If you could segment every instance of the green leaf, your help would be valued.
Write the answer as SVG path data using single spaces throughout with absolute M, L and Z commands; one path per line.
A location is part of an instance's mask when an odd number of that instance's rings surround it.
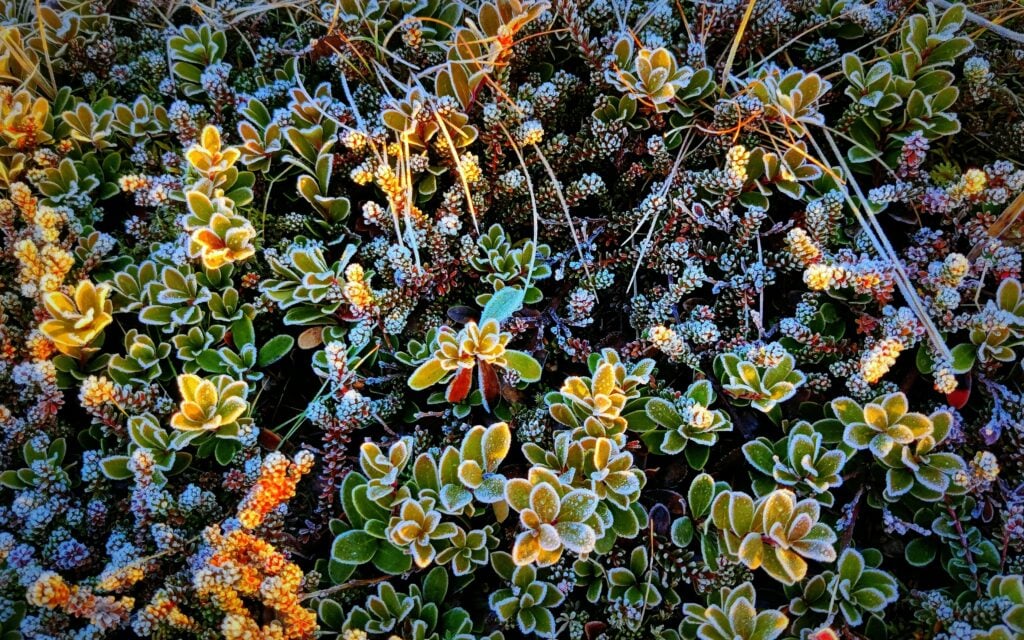
M 372 560 L 375 567 L 384 572 L 393 575 L 398 575 L 408 572 L 412 566 L 412 557 L 408 555 L 401 549 L 389 543 L 382 543 L 375 554 L 373 556 Z
M 684 450 L 684 455 L 690 467 L 696 470 L 702 469 L 708 461 L 710 454 L 711 447 L 695 444 L 691 442 L 689 446 Z
M 635 582 L 635 578 L 633 574 L 629 569 L 622 567 L 617 567 L 610 570 L 607 575 L 607 580 L 611 586 L 626 587 L 632 586 Z
M 109 479 L 120 480 L 131 478 L 133 474 L 128 468 L 129 456 L 110 456 L 102 460 L 100 464 L 102 471 Z
M 761 438 L 756 440 L 745 443 L 742 447 L 743 454 L 749 463 L 760 472 L 768 475 L 772 475 L 774 467 L 774 451 L 766 439 Z
M 255 343 L 255 334 L 251 319 L 244 315 L 241 319 L 234 321 L 231 326 L 232 342 L 237 348 L 241 348 L 243 345 Z
M 952 348 L 952 366 L 954 373 L 960 374 L 968 372 L 973 368 L 977 354 L 976 348 L 971 344 L 961 344 Z
M 318 616 L 321 621 L 328 629 L 340 631 L 345 619 L 344 612 L 340 604 L 333 600 L 329 599 L 321 600 L 318 607 Z
M 66 440 L 63 438 L 58 438 L 52 442 L 48 448 L 46 454 L 47 458 L 59 462 L 63 461 L 66 451 Z
M 292 336 L 283 334 L 275 336 L 265 343 L 259 350 L 257 362 L 259 367 L 265 367 L 270 365 L 284 357 L 292 348 L 295 342 Z
M 211 349 L 206 349 L 196 357 L 196 361 L 203 370 L 213 373 L 223 374 L 227 372 L 227 368 L 219 351 Z
M 593 550 L 597 541 L 595 531 L 590 526 L 577 522 L 563 521 L 555 525 L 556 530 L 564 546 L 568 549 L 577 554 L 583 554 L 588 553 Z
M 363 564 L 373 559 L 380 545 L 380 541 L 361 529 L 357 529 L 344 532 L 336 537 L 332 546 L 332 559 L 347 564 Z
M 325 314 L 315 307 L 296 307 L 298 308 L 289 309 L 283 320 L 284 324 L 289 326 L 296 325 L 325 324 L 330 324 L 325 320 Z
M 555 620 L 553 614 L 549 609 L 539 607 L 535 607 L 530 610 L 534 617 L 534 632 L 538 637 L 547 638 L 554 638 L 556 627 Z
M 216 459 L 220 464 L 225 466 L 229 464 L 240 448 L 240 444 L 236 441 L 230 440 L 218 440 L 214 453 Z
M 905 557 L 908 563 L 916 567 L 924 567 L 930 564 L 935 558 L 937 554 L 936 548 L 930 541 L 923 538 L 915 538 L 908 543 L 905 548 Z
M 753 638 L 776 638 L 785 630 L 788 624 L 788 618 L 780 611 L 769 610 L 761 612 L 757 615 L 754 630 L 751 636 Z
M 695 382 L 687 389 L 686 396 L 707 408 L 713 403 L 715 395 L 713 388 L 709 380 L 706 379 Z
M 923 375 L 929 374 L 934 369 L 934 360 L 928 352 L 926 347 L 926 343 L 922 342 L 916 353 L 915 362 L 918 371 Z
M 441 504 L 444 510 L 451 512 L 459 512 L 469 504 L 473 498 L 473 494 L 463 487 L 453 484 L 449 484 L 442 487 L 439 495 Z
M 974 46 L 971 38 L 961 37 L 957 37 L 946 41 L 934 48 L 928 58 L 928 63 L 933 64 L 945 62 L 951 62 Z
M 372 536 L 381 540 L 387 539 L 387 526 L 384 521 L 375 519 L 368 519 L 364 526 L 364 531 Z
M 507 582 L 511 580 L 515 569 L 515 565 L 511 555 L 506 552 L 500 551 L 491 554 L 491 564 L 498 576 Z
M 364 487 L 362 494 L 365 500 L 365 487 L 367 483 L 366 478 L 357 472 L 349 472 L 341 483 L 340 494 L 343 509 L 346 516 L 353 528 L 362 529 L 367 518 L 361 514 L 355 502 L 359 499 L 355 491 L 357 487 Z
M 7 470 L 0 474 L 0 484 L 14 490 L 26 489 L 29 485 L 23 481 L 15 470 Z
M 585 522 L 595 511 L 599 503 L 598 496 L 588 489 L 574 489 L 561 498 L 559 511 L 556 516 L 560 521 L 579 522 Z M 538 507 L 533 505 L 534 497 L 540 488 L 550 486 L 545 484 L 538 485 L 531 497 L 531 505 L 536 511 Z
M 862 555 L 856 549 L 848 548 L 844 550 L 837 563 L 837 567 L 841 578 L 852 581 L 851 583 L 856 584 L 865 568 L 865 561 Z
M 833 400 L 831 404 L 833 411 L 836 416 L 844 425 L 852 423 L 859 422 L 864 419 L 863 411 L 859 404 L 847 397 L 841 397 Z
M 713 477 L 703 472 L 693 480 L 689 488 L 687 499 L 692 517 L 699 519 L 704 517 L 709 512 L 714 494 L 715 489 Z
M 682 417 L 672 404 L 661 398 L 654 397 L 646 404 L 646 412 L 649 417 L 661 426 L 667 429 L 672 430 L 678 429 L 683 423 Z
M 482 326 L 487 320 L 495 319 L 499 324 L 511 317 L 514 313 L 522 308 L 525 295 L 525 291 L 520 288 L 510 286 L 502 289 L 494 293 L 483 309 L 479 322 Z
M 527 382 L 535 382 L 540 379 L 542 371 L 540 363 L 530 355 L 524 352 L 507 348 L 504 354 L 510 368 L 518 372 L 522 381 Z
M 46 456 L 46 452 L 44 450 L 37 448 L 32 440 L 30 440 L 23 445 L 22 450 L 23 458 L 27 464 L 31 465 L 36 462 L 45 460 Z
M 641 524 L 636 512 L 633 507 L 637 507 L 641 514 L 647 513 L 640 507 L 638 503 L 634 503 L 631 508 L 625 509 L 621 509 L 609 504 L 609 508 L 612 513 L 613 521 L 612 528 L 619 537 L 628 538 L 634 538 L 639 532 Z
M 682 517 L 673 521 L 671 528 L 671 539 L 674 544 L 681 548 L 685 548 L 689 546 L 693 539 L 694 533 L 693 521 L 688 517 Z
M 427 575 L 423 583 L 423 596 L 429 602 L 440 604 L 444 599 L 448 589 L 448 572 L 442 567 L 434 567 Z

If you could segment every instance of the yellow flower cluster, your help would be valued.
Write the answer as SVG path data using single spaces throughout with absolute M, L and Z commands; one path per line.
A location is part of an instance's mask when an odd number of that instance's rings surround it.
M 473 184 L 481 180 L 483 175 L 478 158 L 474 153 L 463 153 L 459 161 L 459 172 L 468 184 Z
M 374 175 L 372 169 L 372 164 L 369 160 L 358 165 L 350 171 L 350 179 L 358 185 L 363 186 L 370 184 L 373 180 Z
M 346 148 L 354 152 L 360 152 L 367 148 L 370 142 L 369 138 L 364 132 L 353 129 L 349 129 L 341 134 L 341 142 Z
M 61 576 L 50 570 L 39 575 L 26 591 L 26 598 L 29 604 L 53 610 L 58 608 L 71 615 L 88 620 L 94 626 L 103 631 L 121 627 L 128 619 L 134 605 L 134 598 L 128 597 L 117 599 L 111 596 L 96 596 L 91 589 L 67 584 Z
M 808 265 L 803 275 L 803 280 L 811 290 L 818 291 L 823 291 L 844 286 L 849 276 L 846 270 L 840 266 L 821 263 L 816 263 Z
M 380 164 L 374 174 L 375 184 L 384 192 L 388 199 L 391 211 L 401 216 L 407 213 L 415 220 L 423 219 L 422 211 L 408 198 L 409 193 L 404 182 L 396 172 L 388 164 Z
M 295 457 L 294 462 L 290 462 L 285 456 L 276 452 L 269 454 L 264 461 L 259 478 L 239 506 L 238 517 L 243 526 L 249 529 L 253 529 L 260 525 L 268 514 L 279 505 L 285 503 L 295 495 L 295 488 L 302 476 L 311 470 L 314 462 L 312 454 L 307 451 L 300 451 Z
M 387 195 L 389 199 L 395 200 L 400 198 L 404 198 L 404 191 L 398 176 L 392 168 L 386 164 L 381 164 L 377 168 L 374 174 L 376 185 Z
M 121 190 L 126 193 L 134 193 L 140 190 L 149 188 L 152 182 L 150 177 L 140 174 L 127 174 L 119 178 L 118 183 Z
M 25 350 L 30 359 L 35 360 L 47 360 L 57 353 L 55 346 L 44 334 L 37 330 L 32 330 L 25 340 Z M 13 345 L 5 345 L 5 351 L 0 357 L 9 361 L 13 361 L 14 349 Z
M 903 344 L 896 339 L 888 338 L 880 341 L 862 355 L 860 365 L 861 372 L 865 380 L 869 383 L 876 383 L 884 376 L 895 363 L 898 356 L 904 348 Z
M 153 409 L 158 397 L 152 388 L 135 388 L 132 384 L 125 385 L 117 384 L 104 375 L 92 375 L 84 379 L 80 384 L 78 398 L 81 407 L 96 420 L 113 428 L 120 428 L 124 415 L 137 415 Z
M 953 478 L 954 482 L 971 492 L 987 490 L 998 478 L 1001 470 L 996 457 L 993 453 L 986 451 L 978 451 L 968 464 L 968 468 L 957 471 Z
M 365 273 L 361 265 L 351 264 L 345 270 L 346 281 L 343 288 L 344 296 L 357 312 L 370 315 L 375 304 L 375 300 L 373 292 L 365 278 Z
M 146 577 L 145 562 L 137 562 L 124 566 L 116 567 L 110 570 L 105 570 L 96 583 L 96 588 L 101 591 L 108 592 L 119 592 L 129 588 L 141 581 Z
M 114 401 L 116 391 L 114 383 L 108 378 L 104 376 L 90 376 L 82 382 L 80 388 L 79 399 L 83 407 L 87 408 L 97 408 Z
M 679 357 L 686 352 L 687 346 L 684 339 L 673 329 L 660 324 L 651 328 L 649 335 L 649 339 L 653 346 L 663 353 L 674 359 Z
M 74 256 L 62 247 L 59 241 L 67 222 L 66 215 L 56 209 L 40 205 L 28 186 L 20 182 L 14 182 L 9 189 L 9 199 L 0 200 L 0 218 L 10 220 L 12 224 L 17 216 L 25 227 L 20 238 L 14 243 L 13 254 L 18 263 L 18 281 L 25 297 L 36 297 L 59 289 L 74 265 Z
M 71 589 L 60 575 L 53 572 L 44 572 L 31 584 L 26 593 L 26 598 L 31 605 L 50 609 L 61 608 L 67 605 L 71 595 Z
M 740 187 L 746 182 L 748 175 L 746 170 L 750 159 L 750 151 L 741 145 L 735 145 L 728 150 L 727 157 L 726 171 L 730 180 L 735 186 Z
M 799 227 L 795 227 L 787 233 L 786 240 L 787 251 L 795 258 L 800 261 L 802 265 L 806 267 L 821 260 L 821 251 L 812 238 L 807 234 L 805 230 Z
M 317 632 L 316 614 L 302 606 L 299 596 L 303 574 L 297 565 L 291 562 L 271 544 L 253 534 L 252 530 L 260 525 L 268 513 L 294 496 L 297 481 L 313 467 L 313 456 L 308 452 L 300 452 L 292 463 L 279 453 L 271 453 L 264 462 L 259 478 L 239 507 L 238 518 L 242 526 L 225 534 L 218 525 L 209 526 L 202 535 L 212 551 L 205 563 L 193 576 L 193 583 L 200 598 L 208 601 L 222 611 L 221 633 L 226 640 L 302 640 L 313 638 Z M 274 620 L 261 626 L 252 615 L 246 599 L 258 601 L 274 614 Z
M 165 590 L 159 590 L 151 600 L 138 614 L 138 619 L 146 629 L 152 629 L 158 626 L 164 626 L 184 632 L 190 632 L 194 633 L 200 629 L 195 620 L 183 612 L 178 605 Z
M 22 285 L 22 293 L 27 297 L 34 297 L 39 294 L 56 291 L 60 287 L 73 265 L 73 258 L 70 253 L 53 244 L 40 245 L 30 238 L 24 238 L 15 244 L 14 255 L 19 265 L 19 279 Z
M 969 199 L 979 195 L 984 191 L 987 186 L 987 177 L 984 171 L 976 169 L 970 169 L 963 174 L 958 182 L 949 189 L 949 195 L 956 199 Z

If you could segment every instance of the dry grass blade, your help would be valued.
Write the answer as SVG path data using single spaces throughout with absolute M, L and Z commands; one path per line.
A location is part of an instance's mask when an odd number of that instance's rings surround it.
M 637 276 L 657 226 L 658 215 L 644 215 L 625 241 L 630 242 L 650 219 L 650 225 L 647 234 L 642 242 L 638 256 L 632 272 L 629 287 L 635 289 Z M 681 146 L 671 170 L 660 190 L 659 197 L 666 197 L 677 175 L 683 159 L 687 154 L 691 136 L 689 131 Z M 689 216 L 693 214 L 680 203 Z
M 457 170 L 458 177 L 463 189 L 468 209 L 474 226 L 474 230 L 479 234 L 479 227 L 477 214 L 470 187 L 468 182 L 465 176 L 461 170 Z M 461 164 L 461 158 L 445 123 L 441 117 L 435 111 L 432 116 L 437 121 L 439 128 L 445 139 L 448 149 L 452 156 L 454 163 L 457 169 Z
M 539 237 L 539 214 L 535 191 L 525 158 L 519 145 L 504 125 L 499 122 L 498 124 L 508 140 L 510 145 L 517 157 L 522 168 L 531 203 L 533 235 L 532 239 L 535 247 L 538 243 Z M 529 289 L 533 281 L 533 273 L 536 260 L 531 260 L 528 266 L 528 271 L 524 289 Z
M 552 186 L 562 209 L 576 249 L 588 279 L 592 281 L 592 276 L 586 263 L 581 240 L 582 236 L 577 230 L 573 222 L 571 213 L 557 177 L 543 152 L 538 145 L 534 144 L 533 147 L 552 182 Z M 513 98 L 506 93 L 494 80 L 487 76 L 485 79 L 491 87 L 515 109 L 521 111 Z M 509 139 L 520 158 L 525 173 L 529 179 L 527 168 L 524 157 L 519 153 L 519 147 L 505 127 L 500 125 Z M 534 202 L 535 225 L 539 216 Z
M 402 154 L 398 161 L 398 174 L 402 182 L 405 193 L 403 200 L 403 217 L 406 227 L 406 232 L 414 254 L 416 266 L 421 268 L 421 262 L 418 243 L 416 239 L 415 226 L 412 211 L 414 192 L 411 167 L 409 162 L 410 152 L 408 140 L 404 136 L 398 135 L 401 143 Z
M 1024 236 L 1024 219 L 1022 215 L 1024 211 L 1024 193 L 1021 193 L 1010 203 L 999 217 L 990 225 L 986 231 L 988 238 L 993 240 L 1001 238 L 1005 235 L 1012 244 L 1019 244 Z M 981 254 L 988 242 L 988 240 L 977 243 L 967 256 L 970 261 L 974 261 Z
M 745 31 L 753 13 L 757 0 L 749 0 L 745 11 L 738 27 L 732 43 L 729 50 L 722 72 L 722 83 L 720 89 L 722 94 L 726 94 L 728 80 L 731 76 L 731 70 Z
M 569 208 L 558 179 L 556 175 L 542 151 L 537 145 L 533 145 L 534 149 L 550 178 L 557 197 L 562 208 L 574 242 L 581 260 L 582 265 L 588 281 L 592 281 L 593 276 L 590 271 L 584 256 L 582 245 L 580 238 L 582 237 L 575 228 Z
M 821 129 L 837 164 L 843 171 L 845 176 L 839 176 L 830 170 L 830 172 L 839 182 L 852 188 L 843 190 L 844 198 L 876 252 L 891 263 L 898 288 L 918 320 L 924 327 L 936 352 L 948 360 L 953 358 L 948 346 L 930 316 L 924 303 L 905 270 L 899 257 L 871 209 L 866 198 L 837 145 L 827 129 Z M 812 136 L 807 136 L 817 152 L 823 159 L 828 158 Z
M 57 84 L 54 71 L 49 49 L 49 43 L 41 10 L 41 4 L 40 0 L 36 0 L 36 22 L 39 34 L 40 41 L 42 45 L 44 57 L 49 78 L 49 84 L 47 87 L 49 96 L 55 96 Z

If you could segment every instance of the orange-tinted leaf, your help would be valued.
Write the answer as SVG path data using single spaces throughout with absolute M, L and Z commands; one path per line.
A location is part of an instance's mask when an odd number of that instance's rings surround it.
M 457 404 L 465 400 L 471 390 L 473 379 L 471 368 L 460 368 L 455 376 L 449 384 L 446 393 L 446 399 L 453 404 Z
M 490 363 L 480 360 L 478 361 L 479 369 L 479 382 L 481 391 L 483 395 L 484 406 L 490 413 L 500 397 L 501 386 L 496 372 L 494 368 Z

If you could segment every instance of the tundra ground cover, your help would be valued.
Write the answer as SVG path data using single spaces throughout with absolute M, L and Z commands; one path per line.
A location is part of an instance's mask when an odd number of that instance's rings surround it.
M 1007 640 L 1024 636 L 1024 294 L 1021 279 L 1024 220 L 1024 13 L 1015 3 L 896 0 L 363 0 L 183 3 L 176 0 L 5 2 L 0 9 L 0 639 L 152 638 L 462 640 L 517 638 L 761 640 L 943 639 Z

